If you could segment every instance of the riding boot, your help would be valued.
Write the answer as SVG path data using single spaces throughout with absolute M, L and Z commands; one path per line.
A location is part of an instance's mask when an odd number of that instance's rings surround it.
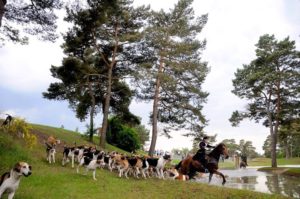
M 206 173 L 210 173 L 209 172 L 207 168 L 207 160 L 205 158 L 202 160 L 203 164 L 204 172 Z

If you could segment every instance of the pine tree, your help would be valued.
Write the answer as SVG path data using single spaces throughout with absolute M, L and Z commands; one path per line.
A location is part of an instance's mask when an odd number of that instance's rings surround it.
M 36 0 L 26 1 L 0 0 L 0 40 L 4 41 L 5 38 L 14 42 L 19 42 L 23 44 L 27 43 L 28 37 L 26 36 L 22 36 L 23 33 L 39 36 L 42 40 L 54 41 L 58 36 L 55 32 L 57 27 L 56 24 L 57 16 L 54 11 L 58 9 L 61 9 L 63 4 L 61 0 Z
M 124 113 L 130 116 L 128 108 L 132 96 L 126 98 L 131 92 L 123 78 L 129 75 L 135 64 L 143 59 L 137 52 L 138 47 L 138 43 L 141 37 L 140 30 L 144 24 L 147 14 L 148 8 L 143 6 L 137 8 L 133 8 L 131 0 L 105 0 L 101 1 L 95 0 L 91 0 L 83 7 L 75 7 L 67 9 L 68 16 L 66 17 L 66 21 L 74 23 L 73 28 L 68 31 L 64 38 L 66 42 L 64 46 L 65 53 L 70 56 L 74 56 L 82 62 L 86 62 L 84 54 L 90 51 L 89 55 L 94 61 L 92 73 L 98 74 L 101 82 L 99 91 L 102 95 L 101 101 L 103 116 L 101 132 L 100 147 L 105 149 L 106 134 L 108 122 L 108 117 L 111 107 L 116 107 Z
M 193 131 L 196 125 L 203 125 L 207 122 L 201 112 L 202 105 L 206 100 L 208 93 L 202 91 L 202 84 L 208 72 L 207 62 L 201 61 L 201 52 L 205 47 L 206 41 L 198 41 L 197 37 L 207 21 L 207 14 L 196 18 L 192 6 L 192 0 L 179 0 L 173 9 L 168 12 L 162 10 L 158 12 L 152 11 L 149 22 L 149 26 L 145 30 L 144 45 L 146 49 L 141 53 L 148 57 L 148 62 L 140 65 L 138 81 L 139 98 L 148 101 L 153 100 L 153 106 L 151 118 L 152 126 L 152 138 L 149 152 L 149 156 L 154 154 L 158 131 L 158 122 L 165 124 L 164 133 L 168 135 L 171 129 L 177 129 L 186 128 Z
M 277 167 L 276 154 L 276 150 L 279 128 L 283 121 L 295 117 L 299 114 L 300 96 L 300 53 L 296 49 L 294 41 L 290 41 L 289 36 L 281 41 L 277 41 L 273 35 L 262 35 L 256 45 L 256 58 L 249 65 L 244 65 L 242 69 L 238 69 L 235 74 L 235 78 L 233 81 L 234 90 L 232 92 L 241 98 L 249 101 L 247 110 L 243 112 L 235 111 L 230 120 L 233 125 L 237 125 L 242 119 L 247 118 L 253 119 L 257 121 L 263 120 L 263 124 L 269 127 L 271 139 L 271 147 L 272 167 Z

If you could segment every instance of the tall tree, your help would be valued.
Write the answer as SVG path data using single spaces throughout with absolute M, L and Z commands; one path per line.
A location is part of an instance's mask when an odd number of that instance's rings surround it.
M 191 137 L 193 138 L 192 142 L 193 142 L 192 148 L 192 152 L 195 153 L 199 150 L 199 144 L 203 139 L 205 137 L 209 137 L 209 143 L 213 145 L 216 141 L 217 134 L 213 135 L 209 135 L 208 133 L 204 131 L 204 127 L 197 126 L 193 129 L 194 131 L 189 132 L 185 134 L 184 135 L 184 136 Z
M 100 1 L 96 0 L 90 0 L 85 7 L 76 8 L 76 9 L 67 9 L 68 15 L 66 20 L 70 22 L 74 23 L 74 27 L 69 31 L 66 38 L 75 45 L 73 45 L 66 49 L 67 52 L 76 50 L 80 52 L 87 46 L 92 50 L 94 57 L 97 57 L 99 63 L 102 67 L 101 73 L 104 78 L 103 84 L 105 85 L 103 107 L 103 116 L 101 132 L 100 147 L 105 148 L 106 132 L 108 123 L 108 119 L 111 103 L 111 99 L 113 95 L 112 91 L 115 80 L 122 81 L 122 78 L 130 73 L 130 69 L 138 62 L 140 62 L 143 58 L 137 53 L 138 43 L 141 38 L 140 34 L 140 30 L 143 26 L 145 22 L 149 8 L 144 6 L 136 8 L 133 8 L 131 0 L 104 0 Z M 76 43 L 84 41 L 85 46 L 76 46 Z
M 262 149 L 264 150 L 264 156 L 268 158 L 272 157 L 271 156 L 271 135 L 268 135 L 265 141 L 264 142 Z
M 277 41 L 273 35 L 262 35 L 256 45 L 256 58 L 248 65 L 244 65 L 242 69 L 238 69 L 235 74 L 235 78 L 233 81 L 234 90 L 232 92 L 239 97 L 249 101 L 247 110 L 243 112 L 234 111 L 230 120 L 233 125 L 237 125 L 242 119 L 246 118 L 255 119 L 257 122 L 263 119 L 263 124 L 269 127 L 270 131 L 272 147 L 271 153 L 272 161 L 272 167 L 277 167 L 276 155 L 276 151 L 278 132 L 280 124 L 288 117 L 296 116 L 299 112 L 300 94 L 300 53 L 296 49 L 294 41 L 290 41 L 289 36 L 281 41 Z
M 175 7 L 168 12 L 162 10 L 158 12 L 152 12 L 149 21 L 149 25 L 145 30 L 145 45 L 147 48 L 148 63 L 142 65 L 142 70 L 138 79 L 140 80 L 138 85 L 140 99 L 148 101 L 153 100 L 153 107 L 151 116 L 152 128 L 152 136 L 149 155 L 153 155 L 155 149 L 158 132 L 158 122 L 165 124 L 164 133 L 168 134 L 171 129 L 186 128 L 190 130 L 196 125 L 203 125 L 207 122 L 201 112 L 203 103 L 206 102 L 207 93 L 202 90 L 202 84 L 208 72 L 207 62 L 201 62 L 201 52 L 205 47 L 206 41 L 198 41 L 197 37 L 207 21 L 207 14 L 196 18 L 192 6 L 192 0 L 179 0 Z
M 239 145 L 237 144 L 235 139 L 225 139 L 221 142 L 225 144 L 228 150 L 230 156 L 232 156 L 236 153 L 239 148 Z
M 64 59 L 61 66 L 52 66 L 51 69 L 52 76 L 60 80 L 60 82 L 51 83 L 47 91 L 43 93 L 44 97 L 51 100 L 65 100 L 69 102 L 70 106 L 76 113 L 76 117 L 82 121 L 86 119 L 88 115 L 90 115 L 89 136 L 91 142 L 93 140 L 94 128 L 94 123 L 93 118 L 96 113 L 103 111 L 103 104 L 105 100 L 105 85 L 102 83 L 106 81 L 104 77 L 100 75 L 102 67 L 97 61 L 90 60 L 84 55 L 82 59 L 78 56 L 74 54 Z M 129 110 L 129 106 L 132 99 L 133 95 L 127 84 L 125 82 L 121 82 L 117 79 L 115 79 L 112 88 L 111 108 L 113 112 L 132 122 L 136 120 L 134 115 Z M 96 72 L 99 73 L 96 75 L 89 75 Z M 66 42 L 65 46 L 67 46 Z
M 22 36 L 23 32 L 32 35 L 36 35 L 43 40 L 53 41 L 59 36 L 55 33 L 57 25 L 56 24 L 57 16 L 54 11 L 58 9 L 62 8 L 62 4 L 61 0 L 35 0 L 27 1 L 23 0 L 15 1 L 0 0 L 0 41 L 4 42 L 5 38 L 14 42 L 27 43 L 28 37 L 26 36 Z
M 286 159 L 292 157 L 293 152 L 296 152 L 293 150 L 297 149 L 298 144 L 296 144 L 300 137 L 300 119 L 292 119 L 290 120 L 285 120 L 280 127 L 278 137 L 280 144 L 279 148 L 283 148 Z
M 254 150 L 256 149 L 253 145 L 252 141 L 247 141 L 243 139 L 239 142 L 238 148 L 241 154 L 241 156 L 253 157 L 257 156 L 257 152 Z

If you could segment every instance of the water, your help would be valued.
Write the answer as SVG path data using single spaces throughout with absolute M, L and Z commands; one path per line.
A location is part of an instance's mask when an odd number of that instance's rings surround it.
M 263 172 L 257 171 L 257 168 L 246 168 L 248 169 L 230 170 L 220 170 L 226 177 L 227 175 L 225 187 L 252 190 L 250 191 L 257 191 L 267 193 L 273 193 L 280 194 L 291 197 L 296 198 L 300 198 L 300 178 L 298 177 L 289 176 Z M 221 186 L 222 182 L 222 178 L 218 178 L 215 174 L 212 179 L 211 184 L 217 185 Z M 200 182 L 207 183 L 208 181 L 208 174 L 206 174 L 205 177 L 196 180 Z

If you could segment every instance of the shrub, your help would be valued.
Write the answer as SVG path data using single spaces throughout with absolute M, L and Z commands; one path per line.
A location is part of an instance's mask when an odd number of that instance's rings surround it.
M 26 145 L 30 148 L 31 148 L 36 144 L 37 140 L 36 136 L 31 133 L 32 128 L 33 129 L 31 125 L 27 123 L 26 122 L 24 119 L 18 118 L 14 118 L 13 122 L 11 124 L 8 128 L 7 130 L 8 132 L 9 133 L 15 136 L 17 136 L 24 139 L 26 143 Z
M 109 120 L 109 125 L 106 137 L 106 139 L 108 143 L 116 146 L 124 150 L 131 152 L 140 149 L 140 144 L 138 135 L 135 129 L 127 126 L 123 124 L 122 123 L 120 119 L 116 117 L 114 117 Z

